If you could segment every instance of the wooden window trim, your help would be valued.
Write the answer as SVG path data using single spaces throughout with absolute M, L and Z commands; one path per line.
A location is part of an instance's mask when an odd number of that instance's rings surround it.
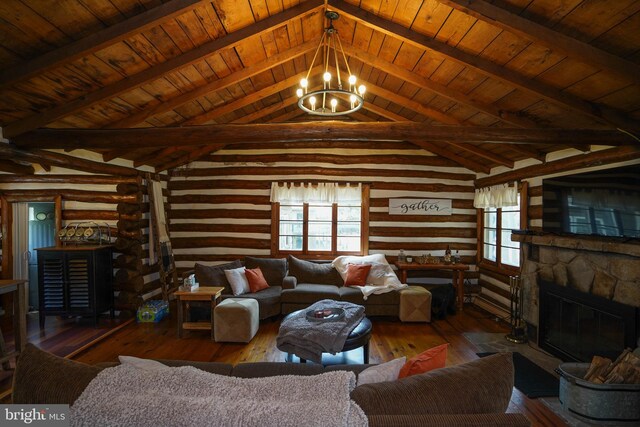
M 271 256 L 275 257 L 279 257 L 291 255 L 304 259 L 325 259 L 343 255 L 364 255 L 368 254 L 369 246 L 369 228 L 370 188 L 370 184 L 362 184 L 361 220 L 360 221 L 361 230 L 360 237 L 361 239 L 359 252 L 352 252 L 314 251 L 310 253 L 308 250 L 308 239 L 303 239 L 303 247 L 302 251 L 284 251 L 279 249 L 279 241 L 280 203 L 276 202 L 272 203 L 271 216 Z M 337 247 L 337 203 L 332 204 L 332 247 Z M 303 235 L 308 237 L 308 220 L 303 220 Z M 308 204 L 303 204 L 303 217 L 308 219 Z
M 478 237 L 477 248 L 477 264 L 480 269 L 486 269 L 500 274 L 515 275 L 520 273 L 522 267 L 516 267 L 506 264 L 500 262 L 501 255 L 500 251 L 502 230 L 502 220 L 501 209 L 497 209 L 497 223 L 496 227 L 497 251 L 496 261 L 491 261 L 484 258 L 484 209 L 477 209 L 477 233 Z M 528 228 L 528 207 L 529 203 L 528 194 L 528 182 L 525 181 L 520 184 L 518 189 L 520 196 L 520 227 L 525 229 Z M 522 265 L 522 258 L 519 263 Z

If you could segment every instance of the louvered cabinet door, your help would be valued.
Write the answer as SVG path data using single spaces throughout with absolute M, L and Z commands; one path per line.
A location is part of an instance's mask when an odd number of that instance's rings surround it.
M 87 247 L 42 248 L 38 249 L 38 267 L 40 283 L 39 291 L 40 301 L 40 327 L 44 328 L 45 316 L 50 315 L 83 316 L 93 316 L 95 326 L 101 314 L 108 310 L 113 318 L 112 257 L 112 248 L 107 246 Z

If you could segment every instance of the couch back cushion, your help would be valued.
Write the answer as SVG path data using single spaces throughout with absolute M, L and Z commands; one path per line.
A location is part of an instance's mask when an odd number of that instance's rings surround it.
M 390 414 L 465 414 L 502 413 L 506 411 L 511 397 L 513 385 L 513 365 L 511 353 L 499 353 L 466 363 L 411 376 L 393 381 L 362 385 L 355 388 L 351 394 L 352 399 L 362 408 L 367 415 Z
M 14 374 L 12 399 L 14 404 L 23 404 L 27 405 L 40 404 L 73 404 L 87 386 L 98 374 L 103 368 L 93 366 L 59 357 L 44 351 L 32 344 L 28 343 L 18 359 Z
M 260 269 L 269 286 L 282 286 L 283 279 L 287 274 L 287 262 L 286 258 L 259 258 L 247 256 L 245 259 L 245 268 L 250 269 L 260 268 Z
M 224 273 L 224 270 L 241 268 L 242 264 L 239 259 L 229 263 L 213 266 L 208 266 L 197 263 L 195 265 L 195 277 L 200 286 L 225 286 L 224 294 L 230 294 L 232 293 L 230 285 Z
M 337 270 L 333 267 L 331 263 L 318 263 L 299 259 L 289 255 L 288 259 L 289 265 L 289 275 L 296 277 L 298 283 L 331 285 L 342 286 L 344 282 Z

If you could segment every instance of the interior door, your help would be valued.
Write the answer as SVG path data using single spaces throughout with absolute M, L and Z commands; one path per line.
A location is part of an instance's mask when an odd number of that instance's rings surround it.
M 29 216 L 28 203 L 12 202 L 13 220 L 12 232 L 13 252 L 13 278 L 29 280 L 29 268 L 28 264 L 29 254 L 29 228 L 28 224 Z M 27 283 L 25 287 L 25 301 L 28 301 L 29 291 L 29 284 Z M 25 308 L 28 309 L 28 302 Z

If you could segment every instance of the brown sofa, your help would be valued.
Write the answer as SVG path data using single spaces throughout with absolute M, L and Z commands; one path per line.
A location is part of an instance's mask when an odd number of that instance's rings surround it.
M 365 311 L 368 316 L 398 316 L 400 300 L 400 294 L 395 291 L 377 295 L 371 295 L 365 300 L 360 289 L 354 286 L 344 286 L 344 281 L 336 269 L 332 266 L 330 261 L 310 261 L 298 259 L 290 255 L 288 259 L 289 274 L 284 278 L 281 299 L 281 311 L 283 315 L 307 307 L 311 304 L 323 299 L 330 299 L 349 302 L 365 306 Z
M 351 393 L 351 397 L 363 410 L 368 418 L 370 426 L 527 426 L 531 424 L 523 414 L 506 413 L 513 387 L 513 366 L 511 353 L 500 353 L 463 364 L 436 370 L 393 381 L 358 386 Z M 14 376 L 12 403 L 25 405 L 44 404 L 73 404 L 92 379 L 103 369 L 115 364 L 104 364 L 92 366 L 55 356 L 29 344 L 19 358 Z M 320 365 L 268 362 L 244 363 L 233 366 L 225 363 L 160 360 L 168 366 L 191 365 L 208 372 L 245 378 L 267 377 L 278 375 L 314 375 L 333 370 L 350 370 L 357 374 L 369 365 L 341 365 L 324 367 Z

